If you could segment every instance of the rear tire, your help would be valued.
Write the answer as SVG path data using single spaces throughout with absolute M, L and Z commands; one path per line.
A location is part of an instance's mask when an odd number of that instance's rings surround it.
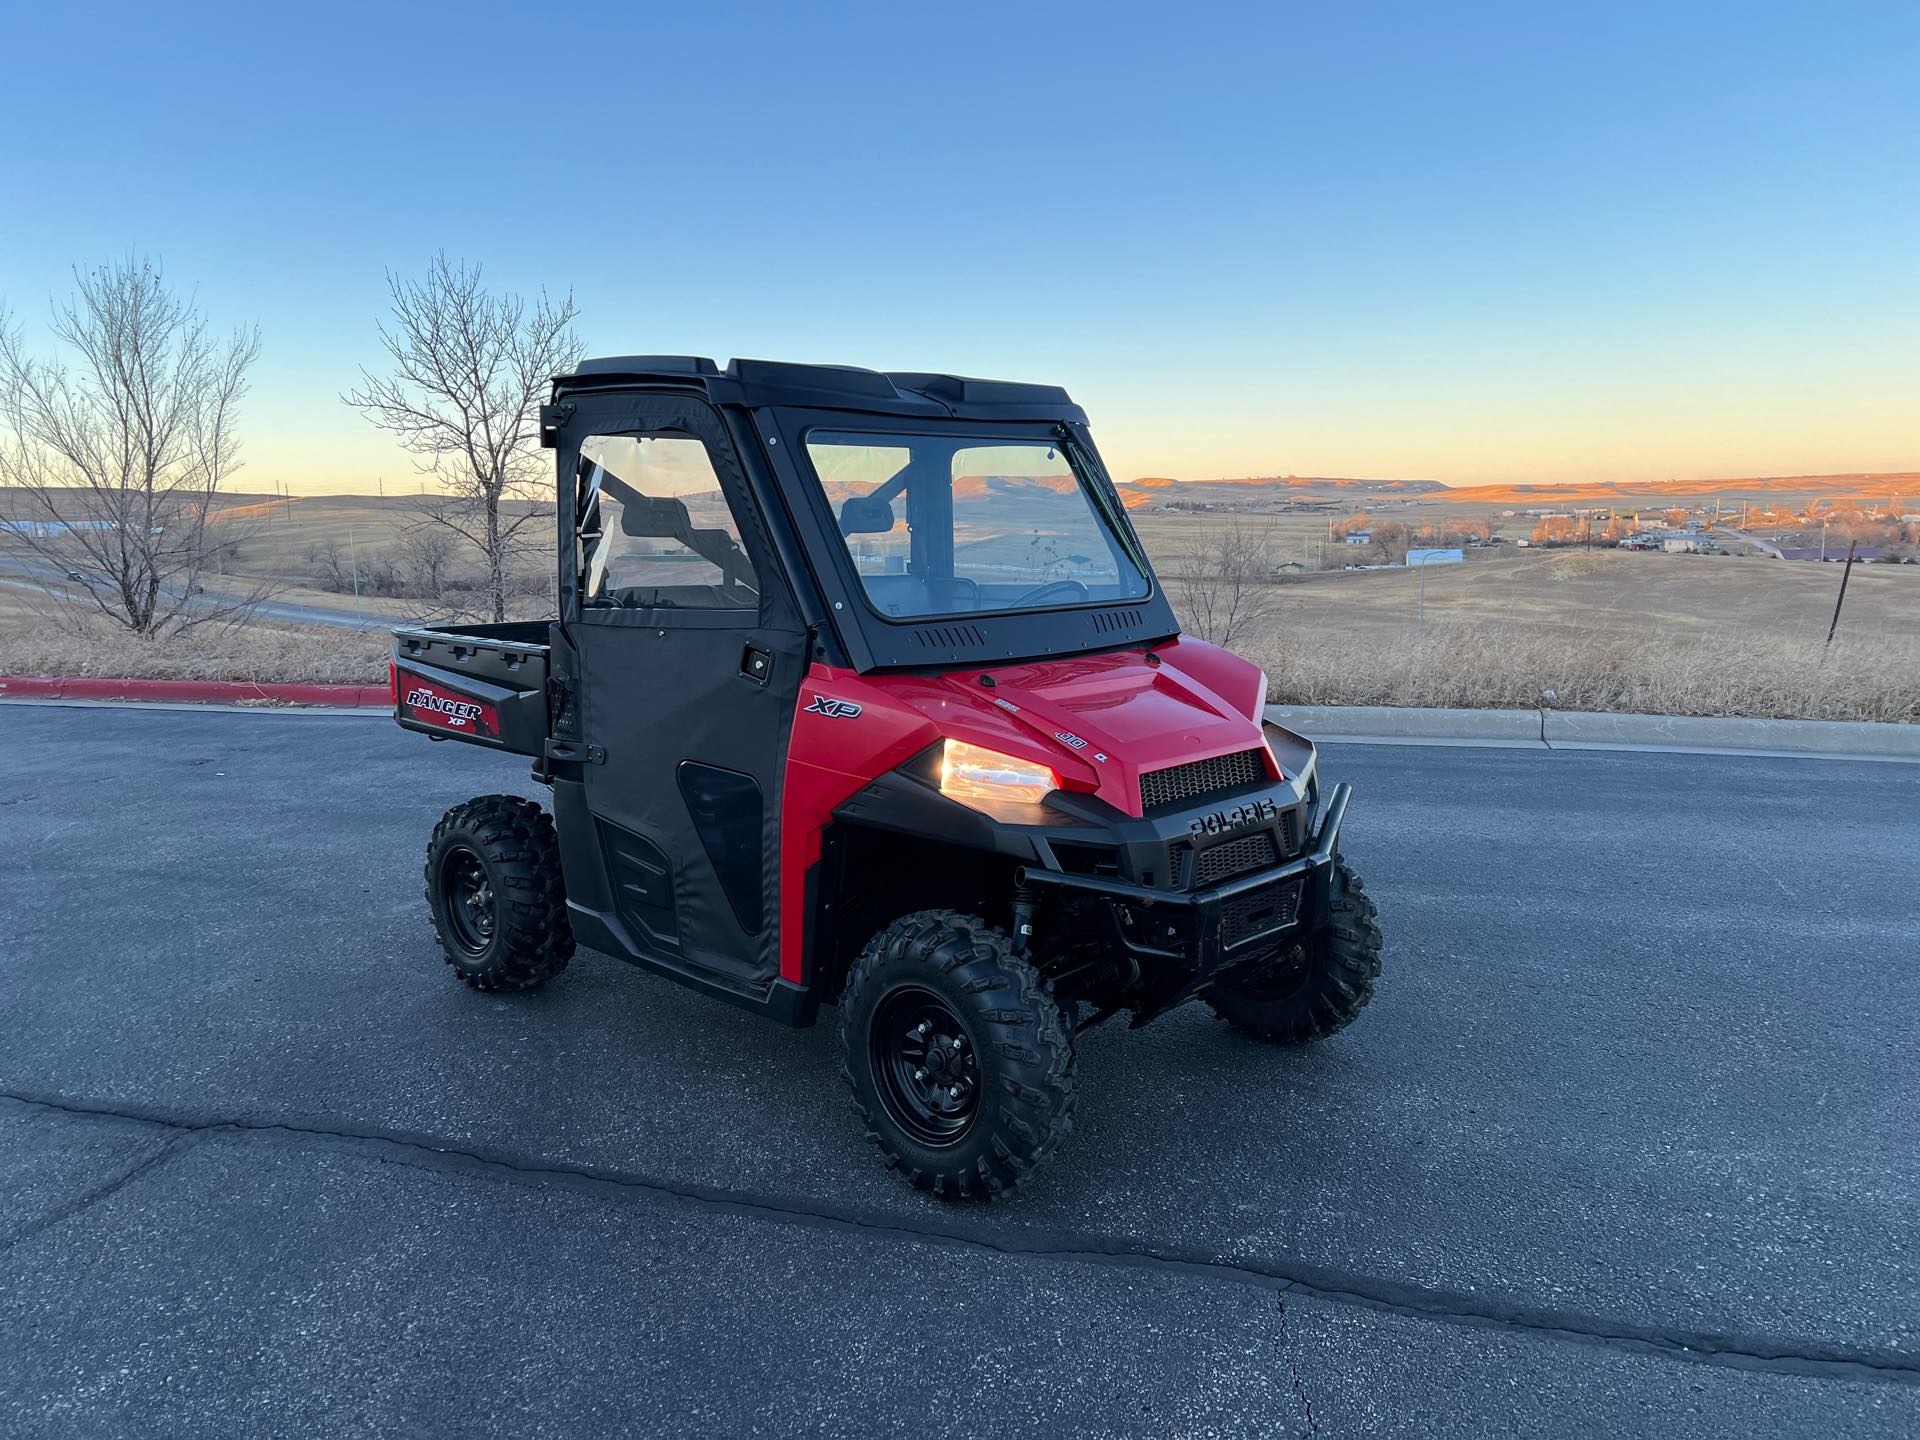
M 1337 859 L 1332 880 L 1331 912 L 1327 927 L 1302 945 L 1283 950 L 1270 965 L 1229 990 L 1213 990 L 1204 997 L 1217 1015 L 1239 1030 L 1263 1041 L 1298 1045 L 1330 1036 L 1353 1022 L 1371 998 L 1381 963 L 1382 936 L 1374 903 L 1343 860 Z
M 565 968 L 574 952 L 556 834 L 550 817 L 535 803 L 513 796 L 491 794 L 451 808 L 434 829 L 425 867 L 426 896 L 446 960 L 464 983 L 481 992 L 525 991 L 537 988 Z
M 870 1136 L 909 1183 L 943 1197 L 989 1197 L 1013 1190 L 1049 1156 L 1072 1127 L 1074 1057 L 1070 1031 L 1042 979 L 1005 932 L 967 914 L 927 910 L 898 919 L 872 940 L 852 967 L 838 1005 L 844 1076 Z

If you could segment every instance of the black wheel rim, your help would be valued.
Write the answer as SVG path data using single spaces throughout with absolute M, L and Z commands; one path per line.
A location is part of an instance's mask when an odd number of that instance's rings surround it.
M 1295 944 L 1283 948 L 1256 969 L 1240 987 L 1241 993 L 1254 1000 L 1270 1003 L 1291 998 L 1304 987 L 1310 971 L 1310 953 L 1305 945 Z
M 919 1143 L 936 1148 L 957 1144 L 971 1129 L 980 1107 L 980 1080 L 974 1038 L 957 1012 L 940 996 L 921 986 L 905 985 L 889 991 L 877 1005 L 870 1028 L 871 1061 L 880 1100 L 890 1120 Z
M 463 953 L 477 957 L 485 953 L 494 935 L 496 918 L 492 882 L 480 857 L 470 849 L 459 847 L 449 851 L 442 861 L 440 879 L 444 909 L 453 941 Z

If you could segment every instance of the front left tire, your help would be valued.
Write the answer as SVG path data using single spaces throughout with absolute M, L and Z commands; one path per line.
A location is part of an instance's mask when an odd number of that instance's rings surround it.
M 958 911 L 922 911 L 897 919 L 868 944 L 849 973 L 838 1007 L 844 1076 L 870 1136 L 909 1183 L 945 1198 L 985 1198 L 1011 1191 L 1030 1176 L 1071 1130 L 1074 1093 L 1071 1029 L 1036 969 L 1003 930 Z

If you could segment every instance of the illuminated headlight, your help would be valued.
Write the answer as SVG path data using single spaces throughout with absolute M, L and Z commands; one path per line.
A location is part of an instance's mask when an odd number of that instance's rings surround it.
M 1037 803 L 1061 786 L 1058 775 L 1048 766 L 948 738 L 944 743 L 940 783 L 941 793 L 962 803 L 991 802 L 1014 802 Z

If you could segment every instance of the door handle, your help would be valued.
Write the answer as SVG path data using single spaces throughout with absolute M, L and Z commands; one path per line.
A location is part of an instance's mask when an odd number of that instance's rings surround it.
M 763 687 L 769 684 L 773 668 L 773 656 L 771 651 L 749 641 L 743 650 L 739 671 L 742 677 Z

